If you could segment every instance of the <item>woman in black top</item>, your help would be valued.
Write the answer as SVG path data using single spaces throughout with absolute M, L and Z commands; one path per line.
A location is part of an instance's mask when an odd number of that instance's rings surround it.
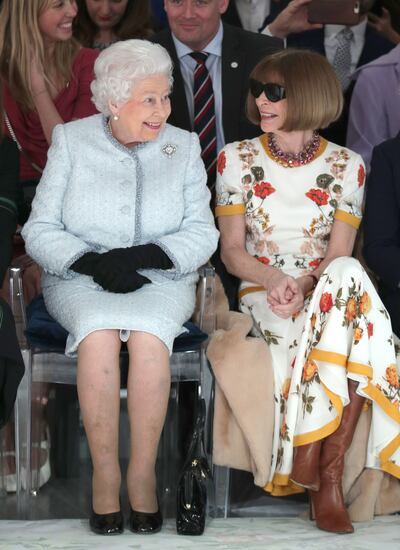
M 12 240 L 17 224 L 17 211 L 16 202 L 18 174 L 19 168 L 18 151 L 14 143 L 1 135 L 3 124 L 0 120 L 0 284 L 4 280 L 12 255 Z M 6 423 L 12 411 L 18 386 L 24 371 L 23 362 L 16 335 L 14 320 L 9 304 L 0 296 L 0 428 Z

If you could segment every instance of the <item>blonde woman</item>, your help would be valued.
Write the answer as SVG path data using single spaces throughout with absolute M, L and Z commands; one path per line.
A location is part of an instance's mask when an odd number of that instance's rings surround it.
M 333 70 L 325 58 L 316 53 L 288 49 L 263 59 L 252 71 L 247 105 L 248 119 L 259 125 L 263 134 L 257 138 L 229 144 L 220 153 L 217 165 L 217 214 L 221 236 L 221 255 L 229 272 L 240 278 L 240 309 L 253 317 L 254 334 L 264 338 L 271 349 L 275 387 L 275 426 L 270 477 L 265 490 L 281 496 L 308 487 L 317 525 L 320 529 L 338 533 L 352 533 L 353 529 L 343 498 L 342 479 L 345 452 L 350 446 L 365 400 L 369 401 L 372 411 L 372 427 L 369 435 L 366 465 L 400 477 L 399 406 L 399 378 L 389 316 L 362 267 L 351 255 L 361 217 L 365 172 L 363 161 L 357 153 L 322 139 L 316 129 L 326 127 L 340 115 L 343 103 L 341 89 Z
M 16 141 L 20 150 L 19 176 L 17 186 L 18 223 L 23 224 L 28 217 L 38 181 L 45 166 L 54 126 L 96 113 L 96 109 L 91 100 L 90 84 L 93 78 L 93 68 L 98 52 L 80 47 L 79 43 L 72 37 L 72 22 L 77 13 L 76 1 L 70 0 L 3 0 L 0 11 L 0 70 L 4 91 L 4 111 L 6 126 L 6 135 Z M 27 304 L 41 291 L 40 284 L 41 269 L 25 255 L 24 290 Z M 48 442 L 44 435 L 46 431 L 43 422 L 38 439 L 38 445 L 47 449 L 40 459 L 40 484 L 44 484 L 50 476 Z M 15 491 L 15 475 L 11 469 L 7 481 L 7 488 L 10 492 Z M 24 254 L 23 241 L 17 247 L 14 241 L 14 256 Z M 47 401 L 41 395 L 41 402 Z M 37 458 L 34 453 L 33 460 Z
M 53 129 L 58 124 L 94 114 L 96 110 L 91 100 L 90 83 L 93 78 L 93 66 L 98 52 L 80 47 L 79 43 L 72 37 L 72 23 L 77 13 L 77 6 L 75 0 L 3 0 L 0 15 L 0 73 L 4 83 L 4 104 L 8 134 L 19 143 L 21 149 L 19 178 L 28 198 L 20 205 L 20 222 L 25 221 L 29 212 L 29 204 L 41 173 L 45 166 L 48 148 L 51 143 Z

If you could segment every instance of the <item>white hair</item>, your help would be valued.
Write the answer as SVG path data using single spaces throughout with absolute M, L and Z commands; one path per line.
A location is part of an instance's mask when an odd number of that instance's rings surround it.
M 109 101 L 118 105 L 122 105 L 130 99 L 135 83 L 151 75 L 165 75 L 168 79 L 171 88 L 173 82 L 172 73 L 173 65 L 170 57 L 166 49 L 160 45 L 146 40 L 131 39 L 115 43 L 101 52 L 94 64 L 95 80 L 91 83 L 92 99 L 98 111 L 106 115 L 110 115 Z

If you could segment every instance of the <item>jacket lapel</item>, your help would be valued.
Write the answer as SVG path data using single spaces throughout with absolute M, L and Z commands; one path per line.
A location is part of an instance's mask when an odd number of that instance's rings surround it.
M 239 133 L 239 122 L 240 118 L 238 114 L 242 109 L 241 99 L 243 86 L 243 79 L 246 78 L 245 71 L 245 63 L 244 54 L 237 37 L 232 33 L 230 28 L 224 25 L 224 32 L 222 46 L 221 70 L 223 103 L 222 108 L 222 120 L 224 131 L 225 142 L 228 143 L 236 140 Z
M 160 33 L 157 41 L 166 48 L 170 55 L 174 65 L 173 76 L 174 80 L 173 89 L 171 96 L 171 106 L 172 110 L 169 123 L 176 126 L 187 130 L 191 128 L 191 124 L 184 87 L 183 79 L 180 67 L 180 64 L 170 30 Z

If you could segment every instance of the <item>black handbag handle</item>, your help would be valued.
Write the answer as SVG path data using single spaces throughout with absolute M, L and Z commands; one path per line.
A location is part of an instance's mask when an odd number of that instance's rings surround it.
M 189 460 L 194 456 L 199 456 L 204 450 L 204 431 L 206 416 L 206 407 L 205 400 L 202 398 L 198 400 L 198 408 L 197 415 L 194 426 L 192 438 L 187 455 Z

